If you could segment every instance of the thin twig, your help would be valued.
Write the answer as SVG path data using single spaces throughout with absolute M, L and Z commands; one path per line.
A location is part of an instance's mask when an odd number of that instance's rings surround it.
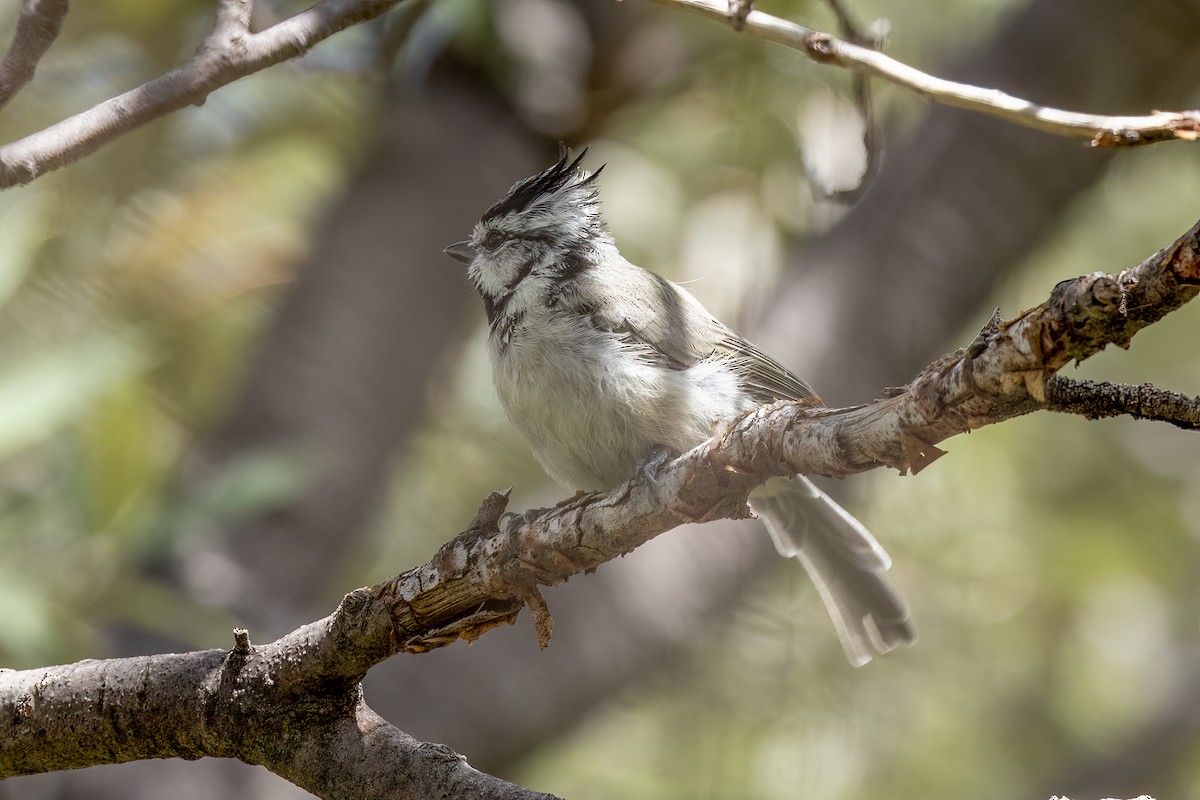
M 23 0 L 12 42 L 0 65 L 0 108 L 4 107 L 20 90 L 32 80 L 38 64 L 60 33 L 64 19 L 69 10 L 69 0 Z
M 433 0 L 411 0 L 398 14 L 398 16 L 385 32 L 379 45 L 375 61 L 376 67 L 382 71 L 389 69 L 395 61 L 400 51 L 407 43 L 414 29 L 432 5 Z
M 856 203 L 870 186 L 882 160 L 882 135 L 877 122 L 868 75 L 863 72 L 853 72 L 852 77 L 852 96 L 863 125 L 862 141 L 865 157 L 864 169 L 857 184 L 851 188 L 828 192 L 831 199 L 848 204 Z M 837 19 L 841 36 L 851 43 L 874 50 L 882 49 L 882 37 L 877 41 L 863 33 L 841 0 L 827 0 L 827 4 Z
M 1079 381 L 1057 376 L 1046 383 L 1046 409 L 1075 414 L 1094 419 L 1126 415 L 1139 419 L 1165 422 L 1187 430 L 1200 430 L 1200 398 L 1161 389 L 1150 384 L 1133 385 L 1104 382 Z
M 210 93 L 236 80 L 273 65 L 303 55 L 321 41 L 346 28 L 382 15 L 403 0 L 326 0 L 261 32 L 251 33 L 248 26 L 251 3 L 246 0 L 222 0 L 213 30 L 188 63 L 143 85 L 31 135 L 0 148 L 0 189 L 26 184 L 41 175 L 84 157 L 128 132 L 169 113 L 191 105 L 201 105 Z
M 1200 137 L 1200 110 L 1161 112 L 1138 116 L 1107 116 L 1073 112 L 1044 106 L 997 91 L 937 78 L 873 50 L 843 41 L 833 36 L 754 10 L 748 14 L 739 30 L 798 51 L 817 63 L 834 65 L 876 76 L 937 102 L 990 115 L 1027 127 L 1067 137 L 1089 139 L 1092 146 L 1135 146 L 1171 140 L 1194 141 Z M 685 8 L 726 24 L 732 24 L 726 4 L 720 0 L 654 0 L 662 4 Z
M 861 34 L 860 30 L 842 0 L 826 0 L 826 5 L 828 5 L 838 22 L 839 28 L 844 39 L 854 44 L 875 49 L 879 49 L 874 44 Z

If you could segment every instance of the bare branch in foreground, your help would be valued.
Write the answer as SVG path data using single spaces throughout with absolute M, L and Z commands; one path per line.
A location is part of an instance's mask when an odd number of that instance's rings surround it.
M 307 626 L 271 644 L 253 648 L 242 633 L 233 649 L 97 661 L 26 671 L 0 670 L 0 778 L 148 758 L 230 757 L 263 766 L 320 797 L 338 800 L 486 798 L 490 800 L 553 800 L 552 796 L 528 790 L 477 771 L 447 747 L 416 741 L 375 714 L 363 701 L 357 675 L 313 656 L 315 643 L 330 633 L 328 620 Z M 353 621 L 354 593 L 339 608 L 340 619 Z
M 372 666 L 397 653 L 420 653 L 514 621 L 523 606 L 530 606 L 542 645 L 549 639 L 551 620 L 538 588 L 593 569 L 682 523 L 748 516 L 748 492 L 770 477 L 800 473 L 839 476 L 883 466 L 916 472 L 942 454 L 935 445 L 950 436 L 1040 409 L 1063 410 L 1053 375 L 1067 363 L 1089 357 L 1110 344 L 1125 346 L 1135 334 L 1200 293 L 1200 221 L 1175 243 L 1118 276 L 1096 273 L 1057 284 L 1046 302 L 1007 322 L 994 317 L 971 346 L 929 365 L 911 384 L 870 405 L 833 410 L 782 402 L 748 413 L 722 433 L 659 469 L 652 481 L 643 474 L 609 492 L 582 495 L 548 510 L 529 512 L 501 531 L 498 524 L 508 498 L 490 495 L 467 530 L 443 546 L 428 563 L 375 586 L 350 592 L 333 614 L 262 647 L 253 647 L 244 633 L 237 633 L 233 650 L 100 661 L 18 672 L 0 670 L 0 777 L 143 758 L 225 756 L 264 766 L 323 797 L 544 797 L 477 772 L 443 747 L 416 742 L 382 720 L 364 705 L 357 683 Z M 1200 415 L 1200 399 L 1177 398 L 1179 420 Z M 1115 413 L 1139 413 L 1128 403 Z
M 224 0 L 219 6 L 215 27 L 192 58 L 184 65 L 145 84 L 15 142 L 0 147 L 0 189 L 21 185 L 93 152 L 122 135 L 153 120 L 190 105 L 201 105 L 211 92 L 234 81 L 278 63 L 301 56 L 324 39 L 348 27 L 378 17 L 403 0 L 326 0 L 258 33 L 251 33 L 248 26 L 251 3 L 246 0 Z
M 12 43 L 0 64 L 0 108 L 4 107 L 20 90 L 32 80 L 38 64 L 60 33 L 64 19 L 69 10 L 69 0 L 22 0 Z
M 1200 110 L 1161 112 L 1138 116 L 1107 116 L 1073 112 L 1043 106 L 1002 92 L 934 77 L 869 48 L 843 41 L 832 36 L 756 10 L 750 10 L 743 19 L 733 20 L 725 0 L 654 0 L 662 4 L 686 8 L 761 38 L 798 51 L 817 63 L 833 65 L 873 75 L 940 103 L 997 117 L 1030 128 L 1067 137 L 1089 139 L 1092 146 L 1109 147 L 1143 145 L 1172 140 L 1196 141 L 1200 137 Z

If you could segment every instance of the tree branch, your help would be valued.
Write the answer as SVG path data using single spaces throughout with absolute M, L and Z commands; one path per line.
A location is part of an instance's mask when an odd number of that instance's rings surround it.
M 643 474 L 608 492 L 581 495 L 548 510 L 528 512 L 500 530 L 507 495 L 491 494 L 466 530 L 442 547 L 428 563 L 375 586 L 350 592 L 333 614 L 257 649 L 241 631 L 232 650 L 77 663 L 40 670 L 0 671 L 0 777 L 143 758 L 223 756 L 263 765 L 324 797 L 544 797 L 477 772 L 444 748 L 417 742 L 379 719 L 363 702 L 358 683 L 370 668 L 394 654 L 425 652 L 512 622 L 527 604 L 543 647 L 550 637 L 551 618 L 538 589 L 594 569 L 680 523 L 748 517 L 747 494 L 770 477 L 800 473 L 838 477 L 882 466 L 917 472 L 942 454 L 935 444 L 951 436 L 1039 409 L 1063 410 L 1052 376 L 1070 361 L 1085 359 L 1111 344 L 1126 346 L 1134 334 L 1200 294 L 1200 227 L 1199 221 L 1175 243 L 1118 276 L 1095 273 L 1057 284 L 1047 301 L 1007 322 L 995 315 L 969 348 L 940 358 L 908 385 L 869 405 L 837 410 L 783 401 L 744 415 L 724 432 L 659 469 L 652 479 Z M 1175 398 L 1176 418 L 1200 415 L 1200 399 Z M 1104 410 L 1089 405 L 1084 414 L 1103 415 Z M 362 757 L 383 750 L 387 759 Z
M 1057 376 L 1046 383 L 1047 410 L 1076 414 L 1092 419 L 1126 415 L 1139 419 L 1165 422 L 1187 430 L 1200 430 L 1200 403 L 1193 397 L 1160 389 L 1150 384 L 1136 386 L 1105 382 L 1077 381 Z
M 470 641 L 498 624 L 513 622 L 523 605 L 530 605 L 543 647 L 549 638 L 550 619 L 536 587 L 561 583 L 576 573 L 589 572 L 679 524 L 749 516 L 746 495 L 770 477 L 800 474 L 839 477 L 884 466 L 915 474 L 944 453 L 935 444 L 955 435 L 1041 409 L 1069 410 L 1049 379 L 1068 362 L 1084 360 L 1110 344 L 1125 347 L 1133 335 L 1200 293 L 1200 225 L 1198 221 L 1183 237 L 1139 265 L 1114 276 L 1099 272 L 1058 284 L 1047 301 L 1007 322 L 995 315 L 971 346 L 930 364 L 911 384 L 869 405 L 834 410 L 782 401 L 745 415 L 725 432 L 661 468 L 652 481 L 641 475 L 612 491 L 579 496 L 551 510 L 527 513 L 501 532 L 497 524 L 507 502 L 505 495 L 492 494 L 467 530 L 445 545 L 429 563 L 371 589 L 373 600 L 389 615 L 388 632 L 395 652 L 422 652 L 463 638 Z M 1182 421 L 1200 416 L 1200 399 L 1177 396 L 1172 409 L 1158 405 L 1160 413 Z M 1106 408 L 1093 403 L 1080 413 L 1095 417 L 1132 412 L 1130 403 Z
M 946 80 L 927 74 L 876 51 L 756 10 L 731 16 L 728 0 L 654 0 L 665 5 L 682 7 L 756 36 L 800 52 L 817 63 L 834 65 L 878 77 L 937 102 L 993 116 L 1040 131 L 1068 137 L 1089 139 L 1092 146 L 1105 147 L 1144 145 L 1171 140 L 1195 141 L 1200 135 L 1200 110 L 1161 112 L 1138 116 L 1105 116 L 1074 112 L 1043 106 L 999 91 Z
M 264 766 L 318 796 L 338 800 L 457 798 L 488 798 L 492 800 L 553 800 L 550 795 L 534 792 L 476 771 L 448 747 L 416 741 L 379 717 L 364 703 L 355 673 L 319 656 L 332 625 L 322 620 L 264 647 L 252 647 L 244 631 L 238 632 L 234 649 L 95 661 L 28 671 L 0 670 L 0 778 L 148 758 L 230 757 Z M 353 592 L 330 620 L 353 621 Z
M 336 32 L 381 15 L 403 0 L 324 0 L 313 7 L 256 34 L 248 30 L 251 0 L 220 0 L 215 27 L 188 63 L 139 87 L 0 148 L 0 190 L 22 185 L 95 151 L 129 131 L 186 106 L 202 104 L 212 91 L 250 74 L 301 55 Z M 1090 139 L 1093 146 L 1131 146 L 1175 139 L 1194 140 L 1200 136 L 1200 111 L 1162 112 L 1141 116 L 1102 116 L 1070 112 L 1042 106 L 992 90 L 935 78 L 873 50 L 751 9 L 750 3 L 739 6 L 749 12 L 731 17 L 727 5 L 718 0 L 656 0 L 661 3 L 682 6 L 803 53 L 818 63 L 833 64 L 882 78 L 939 102 L 991 115 L 1046 132 Z M 68 6 L 67 0 L 24 0 L 13 44 L 0 67 L 0 107 L 31 79 L 37 62 L 57 35 Z
M 864 154 L 864 162 L 862 174 L 856 185 L 845 189 L 836 189 L 824 186 L 824 182 L 809 176 L 810 182 L 833 200 L 849 205 L 859 201 L 873 182 L 882 162 L 882 136 L 876 116 L 868 73 L 859 71 L 852 74 L 851 83 L 851 95 L 863 125 L 862 143 Z M 883 34 L 866 35 L 859 27 L 841 0 L 827 0 L 827 4 L 837 20 L 841 37 L 853 44 L 877 51 L 883 48 Z
M 248 27 L 251 4 L 248 0 L 221 0 L 214 27 L 191 59 L 186 64 L 141 86 L 22 139 L 0 147 L 0 190 L 20 185 L 92 153 L 126 133 L 153 120 L 190 105 L 201 105 L 211 92 L 234 81 L 278 63 L 301 56 L 324 39 L 348 27 L 379 16 L 403 0 L 327 0 L 255 34 Z
M 0 64 L 0 108 L 4 107 L 34 76 L 37 65 L 60 33 L 64 19 L 69 10 L 69 0 L 22 0 L 21 7 L 12 43 Z

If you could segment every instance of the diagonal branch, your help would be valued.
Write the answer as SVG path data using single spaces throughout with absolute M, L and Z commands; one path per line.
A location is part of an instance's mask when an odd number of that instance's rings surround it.
M 0 108 L 4 107 L 33 78 L 38 64 L 60 33 L 64 19 L 69 10 L 69 0 L 22 0 L 20 11 L 12 43 L 0 64 Z
M 652 479 L 639 470 L 634 479 L 606 493 L 583 494 L 548 510 L 528 512 L 500 530 L 507 495 L 490 495 L 467 530 L 443 546 L 428 563 L 382 583 L 348 593 L 334 613 L 259 648 L 239 631 L 233 650 L 100 661 L 21 672 L 0 670 L 0 776 L 154 757 L 226 756 L 265 766 L 324 797 L 448 797 L 536 798 L 541 796 L 476 772 L 443 747 L 417 742 L 376 717 L 363 703 L 358 683 L 370 668 L 397 653 L 421 653 L 511 622 L 529 605 L 542 646 L 549 640 L 552 620 L 538 589 L 590 571 L 681 523 L 748 517 L 747 494 L 770 477 L 800 473 L 838 477 L 883 466 L 915 473 L 942 454 L 935 444 L 954 435 L 1040 409 L 1064 410 L 1054 374 L 1066 364 L 1089 357 L 1110 344 L 1126 346 L 1133 335 L 1200 294 L 1200 228 L 1199 221 L 1183 237 L 1137 266 L 1116 275 L 1094 273 L 1057 284 L 1046 302 L 1006 322 L 995 315 L 970 347 L 938 359 L 908 385 L 869 405 L 836 410 L 780 401 L 737 419 L 728 430 L 658 469 Z M 1175 398 L 1179 420 L 1200 415 L 1200 399 Z M 386 759 L 363 757 L 366 751 L 389 753 Z M 1127 402 L 1118 413 L 1139 411 Z
M 662 4 L 683 7 L 761 38 L 798 51 L 817 63 L 833 65 L 876 76 L 937 102 L 993 116 L 1034 129 L 1067 137 L 1089 139 L 1092 146 L 1108 147 L 1141 145 L 1173 140 L 1196 141 L 1200 136 L 1200 110 L 1161 112 L 1137 116 L 1106 116 L 1068 111 L 1044 106 L 999 91 L 937 78 L 873 50 L 756 10 L 732 18 L 727 0 L 655 0 Z
M 17 141 L 0 147 L 0 190 L 26 184 L 41 175 L 86 156 L 128 132 L 162 116 L 190 105 L 201 105 L 211 92 L 262 69 L 303 55 L 320 42 L 343 29 L 379 16 L 403 0 L 326 0 L 260 32 L 251 34 L 248 25 L 251 3 L 246 0 L 224 0 L 218 7 L 216 24 L 195 55 L 182 66 L 147 83 Z
M 942 454 L 935 444 L 955 435 L 1041 409 L 1067 410 L 1049 379 L 1068 362 L 1084 360 L 1110 344 L 1125 347 L 1133 335 L 1200 293 L 1200 225 L 1199 221 L 1181 239 L 1140 264 L 1117 275 L 1095 273 L 1058 284 L 1045 303 L 1006 322 L 994 317 L 971 346 L 930 364 L 911 384 L 872 404 L 846 409 L 817 409 L 792 403 L 776 403 L 744 416 L 723 433 L 662 468 L 651 481 L 641 475 L 611 492 L 585 495 L 547 511 L 530 514 L 502 532 L 496 525 L 507 498 L 493 494 L 469 529 L 443 547 L 431 562 L 372 589 L 390 616 L 389 633 L 396 651 L 419 652 L 463 638 L 471 640 L 497 624 L 513 621 L 523 604 L 531 607 L 544 646 L 549 626 L 536 586 L 556 584 L 632 550 L 659 534 L 683 523 L 746 517 L 748 493 L 770 477 L 799 474 L 839 477 L 884 466 L 915 474 Z M 1179 397 L 1173 422 L 1200 416 L 1200 399 Z M 1106 413 L 1092 405 L 1081 413 L 1096 417 Z M 1111 413 L 1137 413 L 1128 402 Z M 1172 413 L 1159 408 L 1156 419 Z
M 472 640 L 496 625 L 513 622 L 523 606 L 530 606 L 543 647 L 549 638 L 550 620 L 537 588 L 592 569 L 683 523 L 748 517 L 747 494 L 770 477 L 801 474 L 840 477 L 884 466 L 915 474 L 944 453 L 935 445 L 952 436 L 1038 410 L 1067 410 L 1050 378 L 1067 363 L 1085 359 L 1111 344 L 1125 347 L 1133 335 L 1200 293 L 1200 225 L 1199 221 L 1183 237 L 1139 265 L 1114 276 L 1099 272 L 1057 284 L 1047 301 L 1007 322 L 995 315 L 969 348 L 947 355 L 925 369 L 912 383 L 869 405 L 827 410 L 783 401 L 743 416 L 726 431 L 661 468 L 651 480 L 642 475 L 609 492 L 586 494 L 547 510 L 526 513 L 503 531 L 497 526 L 508 497 L 493 493 L 466 531 L 445 545 L 429 563 L 362 592 L 353 604 L 375 611 L 356 615 L 351 629 L 373 641 L 367 661 L 387 652 L 421 652 L 463 639 Z M 1181 422 L 1200 416 L 1200 398 L 1179 398 L 1174 411 Z M 1136 413 L 1137 409 L 1127 403 L 1111 413 Z M 1081 411 L 1089 416 L 1105 415 L 1094 406 Z M 358 660 L 351 668 L 365 671 L 371 665 Z

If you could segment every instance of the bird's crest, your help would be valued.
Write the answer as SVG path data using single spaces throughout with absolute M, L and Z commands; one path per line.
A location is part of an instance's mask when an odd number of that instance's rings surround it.
M 600 224 L 598 197 L 595 181 L 604 166 L 591 173 L 579 166 L 589 151 L 585 147 L 573 160 L 569 150 L 563 147 L 558 162 L 541 172 L 514 184 L 502 199 L 485 211 L 481 218 L 481 224 L 509 215 L 518 215 L 549 220 L 565 220 L 574 218 L 589 227 Z

